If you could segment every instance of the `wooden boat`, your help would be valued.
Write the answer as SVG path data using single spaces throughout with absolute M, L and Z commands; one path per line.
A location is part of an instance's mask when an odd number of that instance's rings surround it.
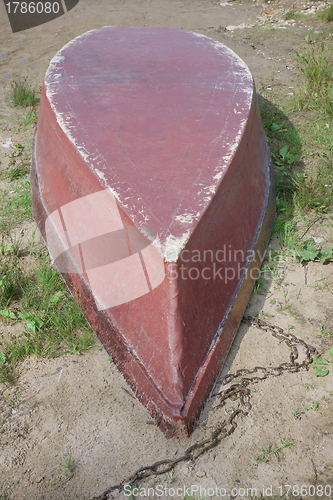
M 268 143 L 261 122 L 253 79 L 245 63 L 226 46 L 204 36 L 174 28 L 116 26 L 93 30 L 71 41 L 53 58 L 45 76 L 33 152 L 32 193 L 34 218 L 66 283 L 100 339 L 140 401 L 146 406 L 165 435 L 185 436 L 190 433 L 214 384 L 228 352 L 248 301 L 270 236 L 275 210 Z

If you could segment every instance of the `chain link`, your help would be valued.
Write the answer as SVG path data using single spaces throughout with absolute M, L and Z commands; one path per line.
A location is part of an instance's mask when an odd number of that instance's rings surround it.
M 272 335 L 280 341 L 285 343 L 290 349 L 290 361 L 282 363 L 276 367 L 265 367 L 257 366 L 251 369 L 239 369 L 235 373 L 226 375 L 220 385 L 221 389 L 236 380 L 241 379 L 224 390 L 211 395 L 219 400 L 214 409 L 222 407 L 229 398 L 233 401 L 238 400 L 241 406 L 233 411 L 228 419 L 218 425 L 208 438 L 189 447 L 182 456 L 174 460 L 165 459 L 148 466 L 143 467 L 134 472 L 130 477 L 118 484 L 110 487 L 101 495 L 90 500 L 108 500 L 110 494 L 115 490 L 122 491 L 126 485 L 131 486 L 136 483 L 154 475 L 165 474 L 172 471 L 178 463 L 189 461 L 195 461 L 202 455 L 216 446 L 225 438 L 232 434 L 237 426 L 236 417 L 246 416 L 251 409 L 249 385 L 266 379 L 271 376 L 278 377 L 284 372 L 295 373 L 303 369 L 308 370 L 316 353 L 316 349 L 301 339 L 277 326 L 270 325 L 258 318 L 249 315 L 243 317 L 242 321 Z M 298 361 L 299 356 L 297 345 L 303 346 L 307 358 L 303 362 Z

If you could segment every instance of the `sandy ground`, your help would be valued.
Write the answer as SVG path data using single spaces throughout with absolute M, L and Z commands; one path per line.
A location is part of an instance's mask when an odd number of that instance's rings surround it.
M 214 400 L 208 402 L 198 426 L 189 440 L 165 439 L 145 409 L 131 394 L 125 382 L 99 344 L 83 356 L 67 355 L 54 359 L 28 359 L 20 367 L 21 377 L 12 389 L 0 384 L 0 494 L 6 490 L 6 499 L 27 500 L 88 499 L 99 495 L 107 488 L 122 481 L 140 467 L 165 458 L 178 458 L 188 446 L 209 436 L 233 405 L 213 411 Z M 204 34 L 226 44 L 245 60 L 254 76 L 258 90 L 273 91 L 287 99 L 294 85 L 295 69 L 292 48 L 303 41 L 312 25 L 306 22 L 282 21 L 283 13 L 293 7 L 314 9 L 318 4 L 308 3 L 240 1 L 227 2 L 163 0 L 80 0 L 78 6 L 64 16 L 45 25 L 14 34 L 10 30 L 3 3 L 0 4 L 0 160 L 5 166 L 7 150 L 1 146 L 8 139 L 18 142 L 17 112 L 7 105 L 11 82 L 26 76 L 32 84 L 40 86 L 50 60 L 63 45 L 83 32 L 105 25 L 158 25 L 179 27 Z M 316 378 L 313 370 L 272 378 L 251 387 L 252 409 L 247 417 L 240 418 L 235 432 L 218 446 L 193 462 L 179 464 L 172 473 L 141 483 L 141 495 L 146 494 L 144 487 L 161 485 L 171 488 L 195 485 L 221 489 L 219 498 L 232 499 L 286 496 L 289 484 L 291 498 L 301 498 L 301 485 L 304 498 L 333 498 L 333 447 L 332 426 L 333 370 L 325 378 Z M 333 264 L 311 263 L 305 266 L 285 261 L 276 277 L 267 281 L 265 294 L 256 296 L 249 306 L 249 313 L 261 311 L 263 319 L 288 330 L 312 345 L 326 358 L 333 341 L 319 332 L 322 325 L 333 333 L 332 304 Z M 289 359 L 289 349 L 268 334 L 243 324 L 240 328 L 221 375 L 254 365 L 275 366 Z M 63 459 L 69 452 L 75 458 L 76 474 L 67 482 L 61 482 Z M 329 238 L 333 235 L 331 218 L 312 226 L 309 236 Z M 273 451 L 281 446 L 279 453 L 266 453 L 267 461 L 254 460 L 269 445 Z M 205 494 L 192 490 L 192 497 L 203 498 Z M 29 128 L 25 138 L 31 138 L 32 132 Z M 165 497 L 174 497 L 171 490 Z M 312 21 L 316 29 L 320 22 Z

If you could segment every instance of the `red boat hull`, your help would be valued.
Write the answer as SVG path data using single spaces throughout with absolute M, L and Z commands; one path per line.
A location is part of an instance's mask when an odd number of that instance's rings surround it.
M 245 64 L 228 48 L 206 37 L 174 28 L 106 27 L 82 35 L 63 48 L 52 61 L 45 78 L 33 154 L 32 193 L 34 218 L 66 283 L 99 337 L 139 399 L 148 409 L 165 435 L 189 435 L 215 382 L 232 342 L 251 294 L 270 235 L 275 209 L 269 150 L 261 122 L 253 80 Z

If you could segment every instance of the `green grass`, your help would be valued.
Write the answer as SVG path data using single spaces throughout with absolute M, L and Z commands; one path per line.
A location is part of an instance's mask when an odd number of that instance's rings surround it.
M 3 178 L 12 181 L 20 179 L 24 177 L 28 177 L 30 172 L 31 156 L 31 152 L 28 147 L 25 147 L 19 143 L 14 146 L 14 149 L 7 154 L 10 159 L 8 167 L 3 171 L 1 173 Z
M 18 82 L 13 82 L 11 90 L 11 102 L 12 106 L 17 107 L 23 108 L 32 107 L 36 107 L 39 103 L 40 99 L 39 96 L 39 92 L 37 89 L 33 88 L 28 84 L 26 79 L 22 80 L 24 81 Z
M 31 145 L 16 144 L 9 152 L 9 167 L 0 174 L 7 184 L 0 192 L 0 321 L 10 326 L 20 321 L 22 334 L 1 336 L 0 345 L 0 382 L 11 384 L 16 380 L 18 363 L 26 357 L 32 355 L 53 357 L 67 352 L 78 355 L 91 347 L 94 342 L 94 335 L 83 313 L 70 294 L 57 270 L 52 267 L 45 250 L 33 251 L 33 241 L 27 242 L 24 234 L 14 237 L 13 229 L 25 222 L 32 220 L 32 213 L 29 176 L 30 166 Z M 24 81 L 12 84 L 11 104 L 26 110 L 21 121 L 26 129 L 37 120 L 38 91 L 32 88 Z M 71 467 L 71 457 L 68 457 L 68 467 Z
M 295 10 L 290 10 L 284 15 L 284 19 L 286 20 L 297 19 L 304 18 L 306 15 L 299 12 Z
M 322 325 L 320 328 L 320 334 L 321 334 L 328 337 L 332 337 L 333 335 L 330 330 L 326 328 Z
M 291 217 L 293 210 L 293 202 L 297 188 L 295 181 L 295 174 L 294 167 L 299 161 L 301 154 L 301 143 L 299 135 L 296 129 L 284 113 L 271 102 L 259 96 L 259 104 L 264 128 L 267 135 L 271 152 L 276 194 L 276 201 L 278 217 L 275 223 L 274 232 L 278 232 L 283 228 L 285 221 Z
M 333 21 L 333 5 L 331 5 L 329 6 L 319 13 L 319 17 L 322 21 L 326 22 L 330 22 Z
M 36 256 L 30 272 L 23 272 L 20 266 L 20 257 L 9 250 L 0 262 L 0 319 L 8 323 L 20 321 L 24 327 L 22 335 L 14 335 L 0 344 L 0 381 L 10 383 L 15 379 L 15 368 L 18 362 L 31 355 L 53 357 L 66 352 L 78 354 L 90 348 L 94 342 L 94 334 L 81 310 L 69 293 L 58 271 L 51 267 L 48 261 L 48 257 Z
M 329 120 L 333 120 L 333 49 L 332 40 L 328 39 L 320 44 L 313 44 L 307 47 L 302 48 L 296 52 L 296 56 L 301 73 L 303 77 L 303 84 L 299 90 L 295 94 L 295 107 L 299 109 L 314 109 L 322 114 L 325 113 Z
M 301 47 L 296 54 L 300 72 L 300 82 L 295 88 L 295 95 L 288 106 L 283 100 L 284 109 L 277 107 L 274 103 L 259 96 L 259 104 L 264 128 L 267 134 L 272 157 L 276 194 L 277 217 L 274 226 L 273 233 L 279 234 L 281 247 L 285 249 L 294 249 L 301 244 L 300 251 L 304 253 L 303 244 L 305 240 L 303 232 L 299 232 L 299 221 L 306 225 L 315 218 L 315 214 L 329 214 L 333 206 L 333 48 L 333 40 L 329 38 L 323 43 Z M 302 110 L 302 121 L 297 115 Z M 321 249 L 317 249 L 319 257 Z
M 64 463 L 63 467 L 64 471 L 64 478 L 66 481 L 73 477 L 75 474 L 76 466 L 75 461 L 72 455 L 71 451 L 68 451 L 66 455 L 64 455 Z
M 25 112 L 23 113 L 21 118 L 19 119 L 19 123 L 23 125 L 24 127 L 24 132 L 28 129 L 30 125 L 35 126 L 38 120 L 38 113 L 35 108 L 30 108 Z
M 0 310 L 5 310 L 13 300 L 18 300 L 21 296 L 23 287 L 26 286 L 26 278 L 20 267 L 18 258 L 12 251 L 7 257 L 4 252 L 1 252 L 0 271 Z
M 289 441 L 285 442 L 280 444 L 282 445 L 272 448 L 272 446 L 268 445 L 261 449 L 259 453 L 254 455 L 254 459 L 255 461 L 267 463 L 269 461 L 269 457 L 273 455 L 277 456 L 281 450 L 285 448 L 289 448 L 293 446 L 293 443 Z
M 0 210 L 1 214 L 0 223 L 0 234 L 9 234 L 11 229 L 17 226 L 23 222 L 32 218 L 31 200 L 30 191 L 30 182 L 28 178 L 23 178 L 7 189 L 0 191 Z

